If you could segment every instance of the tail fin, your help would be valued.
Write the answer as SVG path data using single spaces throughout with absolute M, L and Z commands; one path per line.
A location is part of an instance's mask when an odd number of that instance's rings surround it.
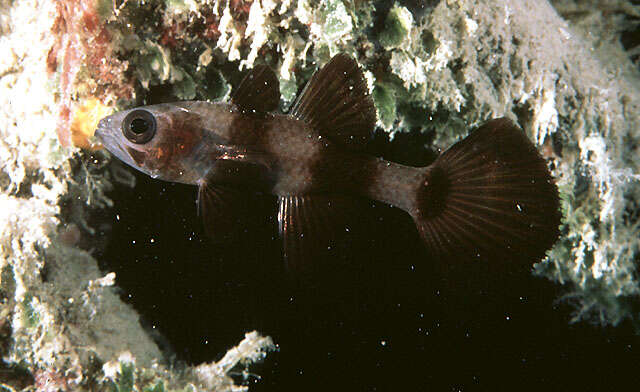
M 539 261 L 558 238 L 560 219 L 558 191 L 544 160 L 522 130 L 506 117 L 489 121 L 467 137 L 444 152 L 428 170 L 428 182 L 434 186 L 423 186 L 413 216 L 425 244 L 436 258 L 461 260 L 494 258 L 523 259 L 532 262 Z

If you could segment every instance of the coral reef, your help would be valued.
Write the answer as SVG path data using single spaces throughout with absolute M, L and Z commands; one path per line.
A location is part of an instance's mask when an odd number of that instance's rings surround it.
M 226 374 L 236 363 L 257 359 L 274 343 L 256 334 L 248 334 L 245 341 L 223 361 L 174 375 L 162 365 L 162 353 L 141 328 L 134 312 L 113 294 L 113 276 L 100 273 L 91 255 L 72 246 L 92 232 L 85 221 L 88 208 L 111 204 L 104 193 L 118 176 L 110 172 L 100 151 L 82 159 L 71 146 L 91 147 L 90 131 L 100 116 L 116 108 L 163 100 L 224 98 L 246 69 L 263 62 L 277 70 L 282 96 L 281 109 L 286 109 L 310 74 L 338 51 L 352 54 L 364 66 L 379 116 L 379 127 L 389 132 L 421 132 L 431 136 L 431 149 L 445 148 L 487 118 L 507 116 L 517 120 L 549 160 L 561 190 L 564 219 L 561 239 L 534 272 L 567 286 L 567 299 L 576 303 L 576 319 L 615 325 L 625 318 L 638 318 L 639 279 L 640 226 L 639 79 L 637 46 L 624 49 L 619 38 L 640 14 L 640 8 L 625 0 L 598 2 L 514 0 L 450 0 L 415 2 L 370 2 L 355 0 L 284 0 L 161 0 L 139 1 L 79 0 L 70 1 L 28 0 L 0 3 L 0 81 L 2 108 L 0 115 L 0 222 L 7 222 L 0 229 L 0 352 L 15 380 L 8 388 L 18 388 L 25 383 L 76 387 L 158 391 L 188 387 L 194 390 L 236 388 Z
M 107 49 L 105 39 L 96 41 L 95 34 L 106 34 L 102 27 L 92 27 L 98 22 L 95 2 L 60 2 L 32 0 L 0 3 L 0 85 L 3 108 L 0 114 L 0 223 L 0 389 L 9 391 L 30 388 L 34 390 L 194 390 L 240 390 L 227 373 L 231 369 L 261 358 L 265 350 L 275 348 L 270 339 L 251 332 L 227 357 L 205 369 L 170 373 L 161 351 L 142 327 L 134 310 L 120 300 L 113 287 L 115 275 L 102 273 L 91 253 L 74 246 L 94 232 L 85 221 L 89 209 L 111 205 L 104 193 L 117 176 L 107 176 L 99 170 L 100 153 L 85 164 L 74 150 L 62 148 L 62 143 L 90 147 L 88 136 L 98 118 L 109 110 L 97 97 L 108 102 L 107 95 L 127 97 L 127 88 L 112 86 L 124 76 L 109 77 L 116 69 L 109 66 L 94 68 Z

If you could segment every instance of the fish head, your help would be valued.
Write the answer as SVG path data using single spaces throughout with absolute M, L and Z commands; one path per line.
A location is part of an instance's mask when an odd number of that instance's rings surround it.
M 200 115 L 190 110 L 188 105 L 177 103 L 145 106 L 119 112 L 103 118 L 99 123 L 95 135 L 107 150 L 128 165 L 152 177 L 166 181 L 183 182 L 186 168 L 184 162 L 194 148 L 202 138 L 202 131 Z

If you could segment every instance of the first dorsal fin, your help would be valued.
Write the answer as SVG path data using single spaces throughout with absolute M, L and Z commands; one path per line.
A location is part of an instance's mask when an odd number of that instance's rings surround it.
M 306 122 L 313 127 L 323 136 L 352 150 L 361 150 L 370 138 L 376 122 L 376 112 L 363 73 L 354 59 L 345 54 L 337 54 L 324 67 L 315 73 L 292 108 L 291 114 L 297 118 Z
M 256 113 L 260 114 L 274 111 L 278 106 L 280 97 L 279 86 L 279 82 L 274 72 L 268 66 L 262 65 L 258 65 L 248 72 L 240 84 L 234 91 L 231 96 L 231 101 L 242 111 L 248 113 Z

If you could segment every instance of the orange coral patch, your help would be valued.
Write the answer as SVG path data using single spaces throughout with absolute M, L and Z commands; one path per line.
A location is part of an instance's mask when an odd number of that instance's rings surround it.
M 89 98 L 85 103 L 77 107 L 73 114 L 70 128 L 72 144 L 77 147 L 88 149 L 99 149 L 103 146 L 93 143 L 91 139 L 93 136 L 99 120 L 111 113 L 114 110 L 110 107 L 103 105 L 100 101 L 95 98 Z

